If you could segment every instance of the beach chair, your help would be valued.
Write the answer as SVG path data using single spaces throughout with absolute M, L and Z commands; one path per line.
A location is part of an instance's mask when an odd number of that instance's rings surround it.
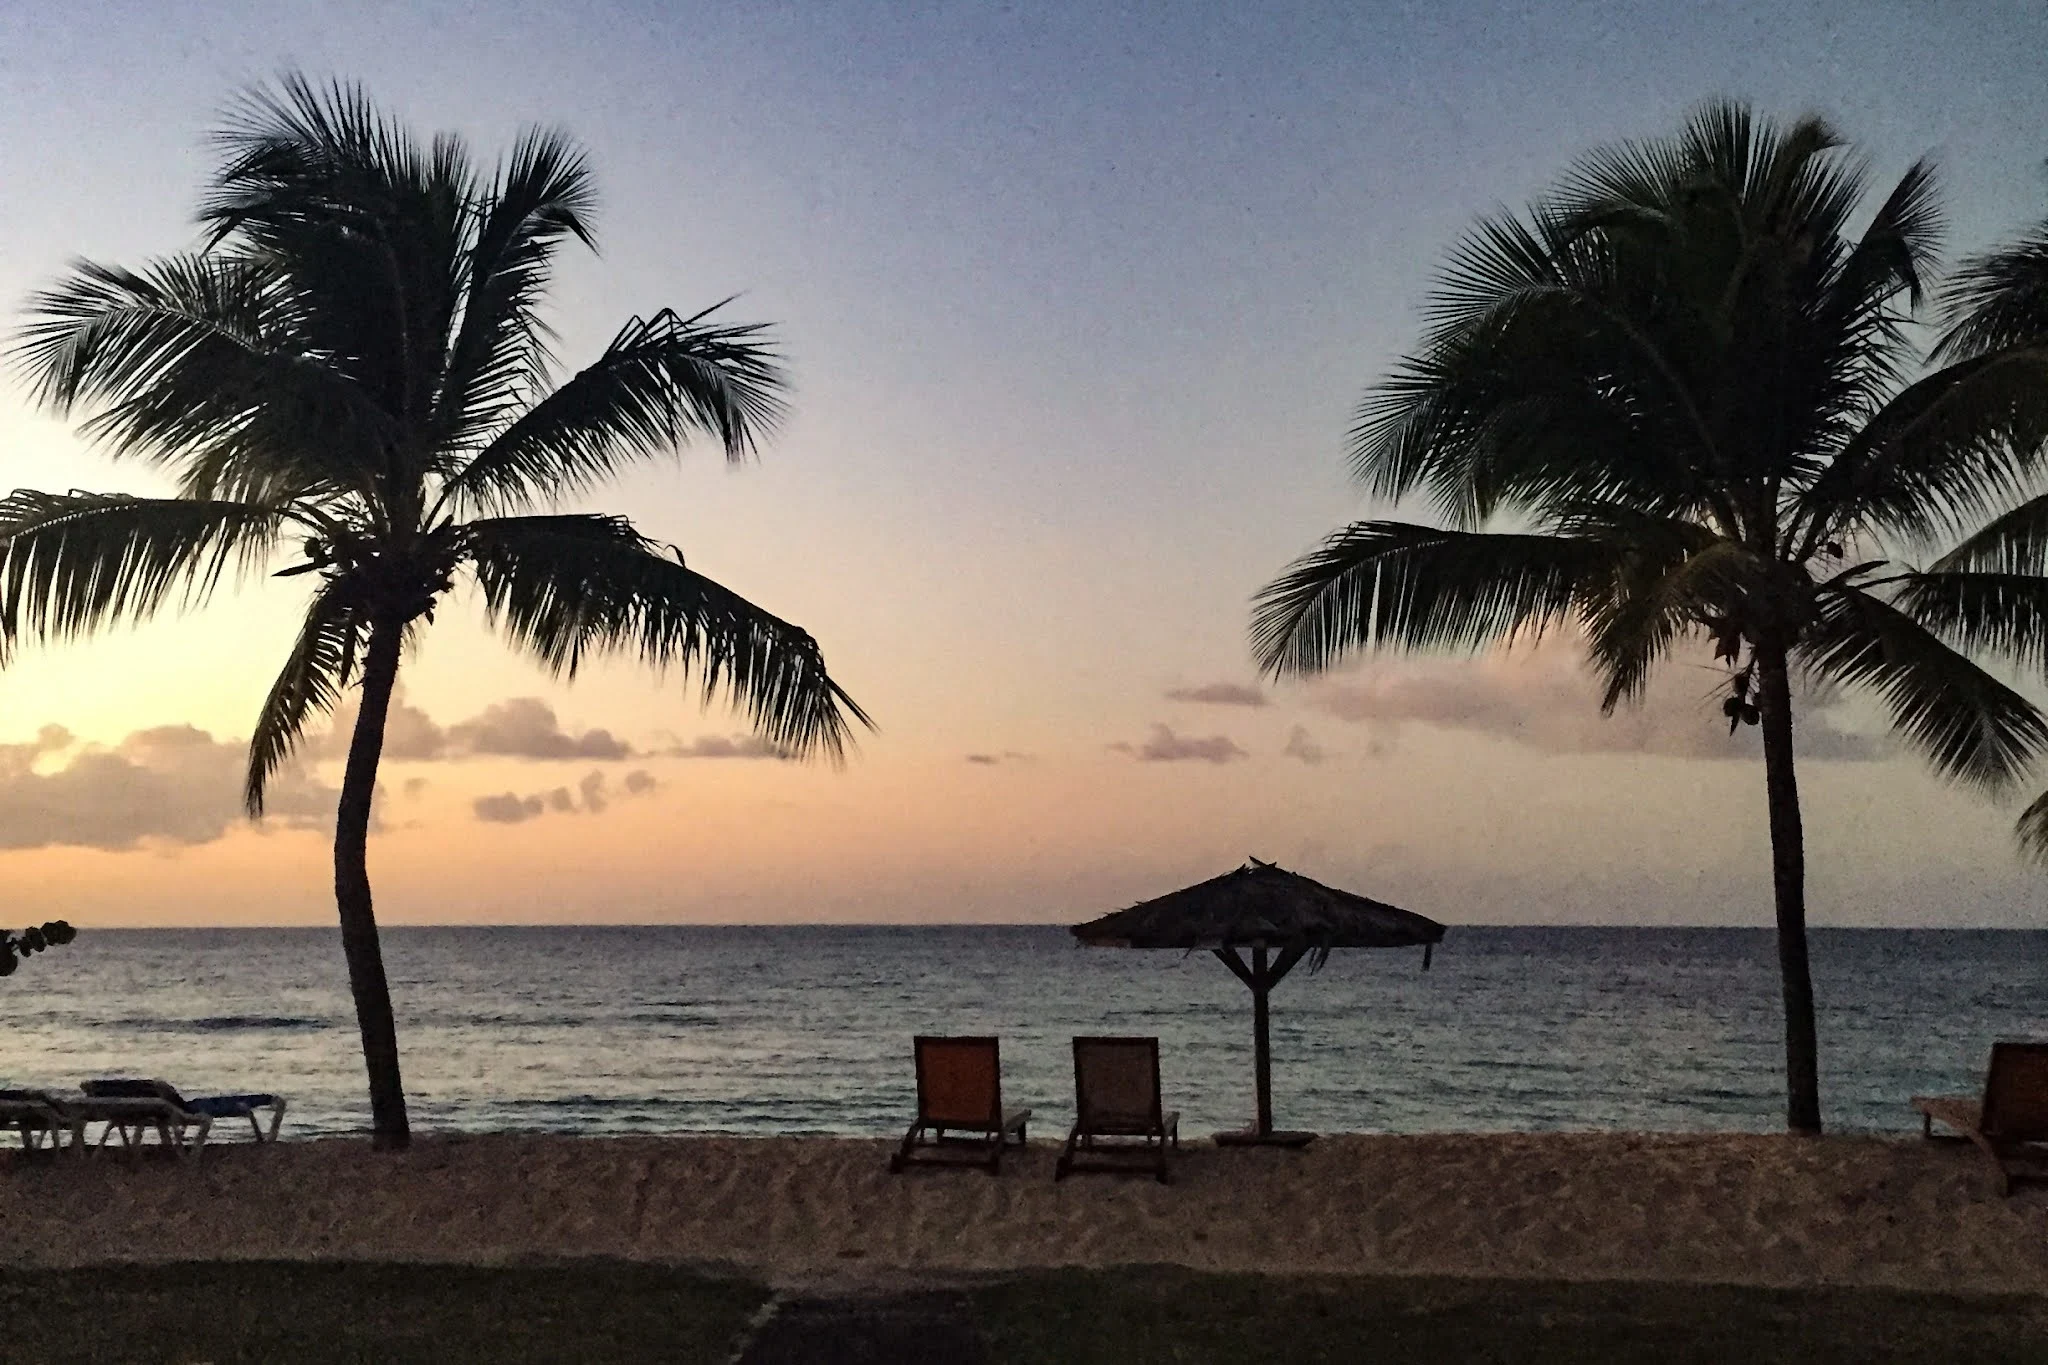
M 126 1147 L 138 1147 L 146 1130 L 154 1127 L 161 1143 L 186 1153 L 202 1149 L 216 1120 L 247 1118 L 257 1142 L 275 1142 L 287 1107 L 284 1097 L 272 1094 L 243 1094 L 187 1098 L 166 1081 L 140 1078 L 101 1078 L 82 1083 L 91 1120 L 105 1123 L 99 1145 L 103 1147 L 116 1132 Z M 268 1109 L 268 1126 L 259 1120 L 257 1110 Z
M 1018 1146 L 1024 1145 L 1030 1108 L 1005 1110 L 1001 1097 L 999 1048 L 997 1038 L 917 1036 L 914 1045 L 918 1114 L 889 1165 L 893 1174 L 912 1164 L 984 1164 L 991 1174 L 999 1174 L 1004 1148 L 1013 1135 Z M 965 1160 L 949 1158 L 947 1152 L 964 1153 Z
M 1077 1037 L 1073 1039 L 1077 1118 L 1054 1172 L 1058 1181 L 1074 1170 L 1141 1172 L 1149 1169 L 1161 1183 L 1171 1183 L 1167 1149 L 1178 1151 L 1178 1111 L 1163 1111 L 1157 1037 Z
M 2048 1042 L 1994 1042 L 1981 1100 L 1969 1097 L 1913 1097 L 1911 1106 L 1923 1116 L 1923 1135 L 1932 1139 L 1934 1122 L 1938 1120 L 1977 1146 L 1994 1165 L 2001 1195 L 2010 1195 L 2016 1167 L 2030 1158 L 2048 1158 Z
M 43 1091 L 16 1089 L 0 1089 L 0 1131 L 13 1130 L 19 1135 L 24 1152 L 44 1150 L 57 1151 L 63 1148 L 66 1134 L 70 1134 L 72 1150 L 82 1155 L 84 1148 L 84 1121 L 68 1109 L 64 1101 Z

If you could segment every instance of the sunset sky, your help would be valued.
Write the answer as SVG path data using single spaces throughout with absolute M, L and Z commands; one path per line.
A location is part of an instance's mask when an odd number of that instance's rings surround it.
M 1832 116 L 1888 176 L 1931 150 L 1948 192 L 1952 254 L 1981 248 L 2048 213 L 2048 8 L 2033 1 L 1935 2 L 1196 5 L 304 3 L 80 4 L 0 4 L 0 299 L 9 314 L 76 255 L 129 264 L 188 245 L 209 127 L 233 92 L 289 68 L 355 80 L 421 131 L 456 128 L 493 155 L 529 123 L 561 125 L 589 146 L 600 181 L 600 255 L 570 257 L 555 298 L 561 355 L 579 364 L 632 315 L 737 296 L 733 316 L 774 323 L 796 378 L 794 415 L 752 467 L 729 469 L 708 449 L 643 469 L 593 498 L 821 640 L 834 673 L 880 724 L 843 772 L 764 757 L 734 719 L 621 662 L 559 684 L 488 636 L 471 601 L 446 611 L 404 673 L 371 863 L 383 921 L 1076 920 L 1262 856 L 1451 922 L 1770 923 L 1762 776 L 1751 735 L 1726 739 L 1707 669 L 1674 663 L 1643 712 L 1605 721 L 1568 648 L 1503 659 L 1374 661 L 1317 684 L 1261 685 L 1245 645 L 1250 594 L 1322 534 L 1372 509 L 1344 481 L 1342 435 L 1359 396 L 1414 339 L 1430 276 L 1476 213 L 1525 202 L 1581 151 L 1612 138 L 1663 133 L 1710 95 Z M 260 580 L 189 616 L 20 656 L 0 677 L 0 874 L 11 922 L 65 915 L 82 925 L 332 922 L 328 821 L 339 755 L 323 737 L 280 785 L 275 815 L 254 829 L 235 813 L 242 740 L 286 649 L 305 580 Z M 1819 923 L 2048 925 L 2048 875 L 2021 866 L 2007 832 L 2015 809 L 1944 790 L 1850 703 L 1805 718 L 1812 914 Z M 8 486 L 161 491 L 34 410 L 13 373 L 0 386 L 0 478 Z

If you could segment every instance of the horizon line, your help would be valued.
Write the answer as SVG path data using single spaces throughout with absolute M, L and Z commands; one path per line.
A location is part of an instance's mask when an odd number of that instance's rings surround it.
M 1073 927 L 1069 921 L 819 921 L 767 920 L 713 921 L 473 921 L 407 922 L 379 924 L 379 932 L 427 929 L 724 929 L 757 928 L 818 929 L 1044 929 Z M 1594 922 L 1444 922 L 1445 929 L 1670 930 L 1726 930 L 1774 932 L 1773 924 Z M 208 924 L 177 923 L 100 925 L 74 924 L 80 931 L 97 933 L 241 930 L 339 932 L 340 924 L 264 923 Z M 1809 923 L 1809 929 L 1882 932 L 2048 932 L 2048 925 L 1962 923 L 1901 925 L 1861 923 Z

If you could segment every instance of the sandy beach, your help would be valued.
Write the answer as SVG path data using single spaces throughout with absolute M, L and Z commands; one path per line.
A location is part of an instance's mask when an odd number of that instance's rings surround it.
M 688 1137 L 584 1139 L 537 1135 L 436 1136 L 393 1158 L 352 1139 L 213 1148 L 196 1164 L 92 1152 L 86 1161 L 8 1158 L 0 1214 L 0 1264 L 17 1267 L 214 1258 L 420 1259 L 488 1263 L 590 1255 L 730 1268 L 782 1285 L 879 1284 L 1036 1267 L 1171 1264 L 1202 1270 L 1668 1281 L 1781 1286 L 1858 1286 L 2048 1294 L 2048 1190 L 2035 1185 L 1998 1199 L 1973 1151 L 1911 1139 L 1604 1134 L 1328 1136 L 1302 1152 L 1225 1151 L 1190 1143 L 1171 1186 L 1116 1175 L 1050 1179 L 1055 1148 L 1039 1141 L 993 1178 L 978 1170 L 886 1172 L 887 1143 L 869 1140 Z

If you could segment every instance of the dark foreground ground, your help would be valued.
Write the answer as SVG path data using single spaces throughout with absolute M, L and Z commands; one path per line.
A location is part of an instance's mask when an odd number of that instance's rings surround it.
M 2048 1361 L 2048 1300 L 2026 1297 L 1963 1297 L 1864 1290 L 1783 1291 L 1680 1285 L 1575 1285 L 1498 1280 L 1273 1278 L 1153 1269 L 1042 1272 L 915 1294 L 832 1297 L 775 1296 L 751 1283 L 643 1264 L 590 1261 L 494 1268 L 350 1263 L 203 1263 L 0 1273 L 0 1358 L 8 1361 L 321 1362 L 635 1361 L 974 1365 L 978 1362 L 1313 1362 L 1317 1361 L 1694 1362 Z

